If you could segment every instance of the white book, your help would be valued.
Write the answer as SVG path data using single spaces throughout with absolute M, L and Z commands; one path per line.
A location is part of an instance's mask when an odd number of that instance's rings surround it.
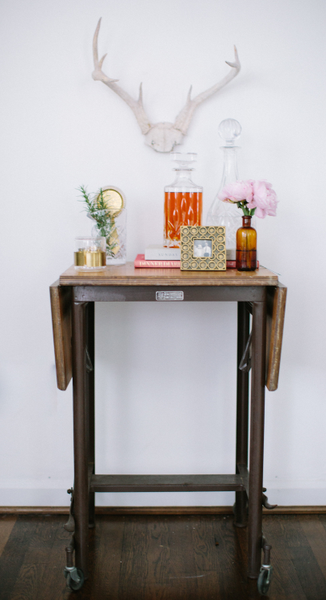
M 145 260 L 180 260 L 180 248 L 169 248 L 159 245 L 151 245 L 146 248 L 145 253 Z

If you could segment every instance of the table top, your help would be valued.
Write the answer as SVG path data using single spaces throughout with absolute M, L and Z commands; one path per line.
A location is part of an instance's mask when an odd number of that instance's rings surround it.
M 239 272 L 232 269 L 222 272 L 207 271 L 203 272 L 183 271 L 176 269 L 135 269 L 132 262 L 122 266 L 107 266 L 104 271 L 96 273 L 77 272 L 73 266 L 68 269 L 61 276 L 50 288 L 55 352 L 58 388 L 62 390 L 66 389 L 72 376 L 72 350 L 71 341 L 73 296 L 82 296 L 77 301 L 87 301 L 155 300 L 157 296 L 150 293 L 155 286 L 182 288 L 187 300 L 223 300 L 222 296 L 226 295 L 225 300 L 236 300 L 253 301 L 252 297 L 266 293 L 267 299 L 267 332 L 266 359 L 268 367 L 266 385 L 271 392 L 277 389 L 282 341 L 286 296 L 286 288 L 278 280 L 277 275 L 263 267 L 253 272 Z M 122 286 L 116 291 L 113 286 Z M 83 294 L 88 297 L 83 299 Z
M 255 271 L 241 272 L 234 269 L 229 269 L 225 271 L 182 271 L 178 269 L 135 268 L 133 263 L 131 262 L 120 266 L 107 266 L 104 271 L 96 272 L 82 272 L 78 271 L 72 266 L 61 275 L 59 282 L 61 286 L 171 286 L 278 286 L 278 276 L 264 267 L 261 267 Z

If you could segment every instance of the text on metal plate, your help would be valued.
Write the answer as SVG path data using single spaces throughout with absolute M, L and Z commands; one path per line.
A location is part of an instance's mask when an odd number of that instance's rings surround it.
M 156 301 L 180 301 L 184 300 L 184 292 L 182 291 L 156 291 Z

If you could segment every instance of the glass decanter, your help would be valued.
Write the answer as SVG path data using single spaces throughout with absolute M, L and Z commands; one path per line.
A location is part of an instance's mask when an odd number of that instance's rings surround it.
M 220 200 L 219 195 L 223 188 L 228 184 L 238 180 L 237 152 L 238 148 L 235 143 L 242 130 L 240 123 L 234 119 L 226 119 L 221 122 L 218 129 L 218 133 L 225 143 L 221 148 L 224 155 L 224 163 L 222 179 L 218 192 L 208 212 L 206 220 L 206 225 L 219 226 L 226 226 L 226 242 L 227 260 L 236 260 L 236 233 L 238 228 L 241 227 L 241 220 L 242 212 L 235 204 L 227 203 Z
M 180 247 L 180 227 L 183 225 L 189 226 L 202 224 L 202 196 L 203 188 L 193 183 L 191 178 L 192 166 L 197 158 L 197 154 L 193 153 L 179 153 L 177 152 L 172 154 L 172 160 L 175 164 L 176 178 L 174 182 L 164 188 L 165 195 L 164 208 L 164 222 L 163 243 L 164 247 Z

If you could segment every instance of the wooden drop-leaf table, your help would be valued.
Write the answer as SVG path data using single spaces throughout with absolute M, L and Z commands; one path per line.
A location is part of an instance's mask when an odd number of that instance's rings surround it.
M 235 526 L 246 526 L 248 512 L 248 577 L 257 578 L 261 568 L 262 547 L 267 547 L 262 532 L 262 504 L 268 504 L 263 491 L 263 465 L 265 384 L 270 391 L 277 390 L 280 362 L 286 295 L 286 289 L 278 280 L 277 275 L 263 267 L 251 272 L 239 272 L 233 269 L 222 272 L 197 272 L 174 269 L 135 269 L 132 263 L 121 266 L 107 266 L 103 272 L 92 273 L 78 272 L 72 266 L 61 275 L 59 280 L 50 287 L 58 389 L 65 390 L 73 378 L 74 472 L 72 529 L 74 529 L 72 543 L 67 553 L 67 572 L 72 590 L 82 586 L 82 575 L 88 577 L 88 526 L 94 524 L 94 492 L 195 491 L 234 491 L 236 496 L 235 509 Z M 238 302 L 237 385 L 236 463 L 234 473 L 227 475 L 107 475 L 95 473 L 94 386 L 94 308 L 95 302 L 126 302 L 130 301 L 153 302 L 230 302 Z M 251 392 L 249 395 L 249 369 L 251 365 Z M 75 553 L 75 568 L 72 561 L 73 549 Z

